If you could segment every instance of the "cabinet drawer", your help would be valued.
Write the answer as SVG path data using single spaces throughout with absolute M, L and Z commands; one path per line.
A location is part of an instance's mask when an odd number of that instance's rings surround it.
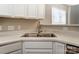
M 52 54 L 52 49 L 26 49 L 24 54 Z
M 52 48 L 52 42 L 24 42 L 23 46 L 24 44 L 24 48 Z
M 21 49 L 21 42 L 17 42 L 15 43 L 14 43 L 6 45 L 0 47 L 0 53 L 8 53 L 12 51 L 14 51 L 20 49 Z

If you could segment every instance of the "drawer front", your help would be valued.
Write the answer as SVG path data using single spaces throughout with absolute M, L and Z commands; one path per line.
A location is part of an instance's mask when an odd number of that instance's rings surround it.
M 6 45 L 0 47 L 0 53 L 8 53 L 12 51 L 14 51 L 20 49 L 21 49 L 21 42 L 17 42 L 15 43 L 14 43 Z
M 23 51 L 19 50 L 11 53 L 8 54 L 22 54 L 22 52 Z
M 25 49 L 24 55 L 25 54 L 52 54 L 52 49 Z
M 25 47 L 23 48 L 52 48 L 52 42 L 24 42 L 23 46 Z

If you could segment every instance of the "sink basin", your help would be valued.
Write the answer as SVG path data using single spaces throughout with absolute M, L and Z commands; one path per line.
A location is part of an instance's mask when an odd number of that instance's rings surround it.
M 56 37 L 56 35 L 52 33 L 53 34 L 47 33 L 38 33 L 40 34 L 32 33 L 27 34 L 29 33 L 27 33 L 21 36 L 22 37 Z
M 57 37 L 53 34 L 38 34 L 37 37 Z
M 25 33 L 25 34 L 21 36 L 23 37 L 37 37 L 37 34 L 35 33 Z

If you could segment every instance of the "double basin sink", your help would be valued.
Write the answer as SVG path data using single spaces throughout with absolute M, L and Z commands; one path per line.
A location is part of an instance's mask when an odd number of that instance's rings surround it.
M 24 33 L 26 34 L 22 35 L 22 37 L 56 37 L 56 35 L 52 33 L 51 34 L 49 33 L 38 33 L 40 34 L 36 33 Z

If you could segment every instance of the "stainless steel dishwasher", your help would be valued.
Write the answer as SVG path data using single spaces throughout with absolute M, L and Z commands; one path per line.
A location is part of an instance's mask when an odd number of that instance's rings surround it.
M 78 46 L 67 44 L 66 47 L 66 54 L 78 54 L 79 52 L 79 46 Z

